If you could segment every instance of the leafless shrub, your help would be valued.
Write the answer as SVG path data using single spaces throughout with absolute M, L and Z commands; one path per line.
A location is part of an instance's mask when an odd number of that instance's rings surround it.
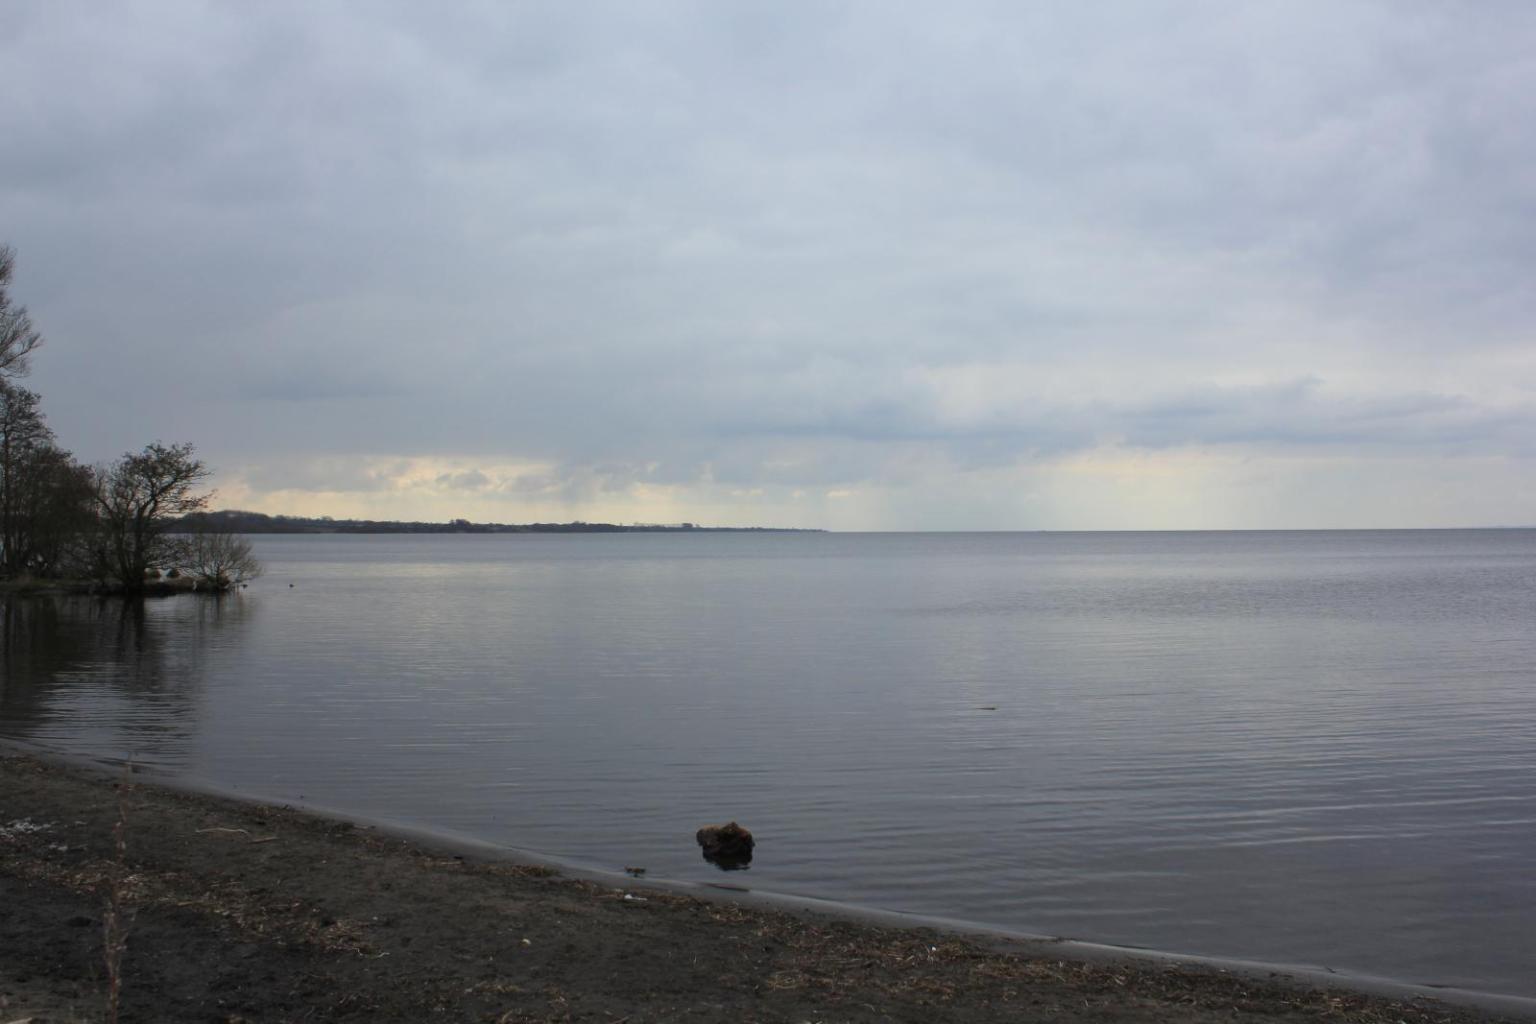
M 249 542 L 235 534 L 219 531 L 209 531 L 188 535 L 179 542 L 176 553 L 176 567 L 182 575 L 190 576 L 202 587 L 215 590 L 224 590 L 255 578 L 261 574 L 262 566 L 253 554 Z

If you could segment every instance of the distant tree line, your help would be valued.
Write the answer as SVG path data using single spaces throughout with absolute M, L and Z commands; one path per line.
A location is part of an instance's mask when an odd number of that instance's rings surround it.
M 218 531 L 187 532 L 176 525 L 179 518 L 205 509 L 211 495 L 199 492 L 210 473 L 189 444 L 151 444 L 105 465 L 83 466 L 58 444 L 41 411 L 39 395 L 16 384 L 29 370 L 29 357 L 43 342 L 24 306 L 14 305 L 8 292 L 16 255 L 9 247 L 0 247 L 0 579 L 80 579 L 114 590 L 137 594 L 169 577 L 187 581 L 189 586 L 224 590 L 260 573 L 247 542 Z
M 696 528 L 690 524 L 683 526 L 624 525 L 578 522 L 559 524 L 522 524 L 476 523 L 461 518 L 446 522 L 402 521 L 385 521 L 275 515 L 241 510 L 193 511 L 182 518 L 181 524 L 190 530 L 218 530 L 244 534 L 307 534 L 330 533 L 366 534 L 474 534 L 548 532 L 569 533 L 618 532 L 650 532 Z
M 587 522 L 518 524 L 478 523 L 463 519 L 444 522 L 362 520 L 276 515 L 241 510 L 191 511 L 177 525 L 189 531 L 217 531 L 242 534 L 454 534 L 716 532 L 825 532 L 817 530 L 787 530 L 758 527 L 701 527 L 691 523 L 672 525 L 591 523 Z

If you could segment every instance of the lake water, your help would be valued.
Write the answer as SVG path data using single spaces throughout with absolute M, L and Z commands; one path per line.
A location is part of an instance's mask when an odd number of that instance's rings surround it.
M 1496 531 L 1131 534 L 679 534 L 253 538 L 269 573 L 235 598 L 172 597 L 133 608 L 85 599 L 13 600 L 4 607 L 0 735 L 88 756 L 121 758 L 246 792 L 459 832 L 609 869 L 644 865 L 652 876 L 719 881 L 1107 942 L 1331 968 L 1536 996 L 1536 531 Z M 725 876 L 700 859 L 693 830 L 735 817 L 760 840 L 751 871 Z

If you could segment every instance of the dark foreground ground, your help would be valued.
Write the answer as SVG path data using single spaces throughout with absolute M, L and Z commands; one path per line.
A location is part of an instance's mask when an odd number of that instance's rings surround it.
M 1216 970 L 1131 963 L 1085 963 L 1004 953 L 932 930 L 897 930 L 820 916 L 750 908 L 670 893 L 560 877 L 546 868 L 466 861 L 353 826 L 282 809 L 169 791 L 23 757 L 0 755 L 0 1022 L 104 1020 L 111 983 L 103 955 L 107 934 L 126 935 L 119 977 L 122 1021 L 586 1021 L 611 1023 L 652 1021 L 1271 1021 L 1441 1022 L 1495 1019 L 1429 1002 L 1400 1003 L 1236 977 Z M 114 844 L 114 824 L 126 821 L 124 852 Z

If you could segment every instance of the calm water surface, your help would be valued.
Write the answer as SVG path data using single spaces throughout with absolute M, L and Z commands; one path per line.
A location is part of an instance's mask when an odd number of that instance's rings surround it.
M 612 869 L 639 864 L 658 876 L 723 881 L 1114 943 L 1329 967 L 1536 996 L 1536 531 L 1167 534 L 763 535 L 735 534 L 255 538 L 269 574 L 234 599 L 168 598 L 133 609 L 81 599 L 14 601 L 4 608 L 0 735 L 71 752 L 136 761 L 247 792 L 461 832 Z M 751 872 L 727 878 L 701 861 L 691 833 L 701 824 L 736 817 L 760 837 Z

